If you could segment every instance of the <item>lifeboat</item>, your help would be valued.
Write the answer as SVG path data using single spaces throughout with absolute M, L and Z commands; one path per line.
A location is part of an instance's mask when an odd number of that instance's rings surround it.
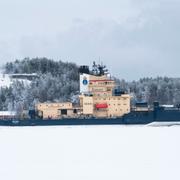
M 100 103 L 102 104 L 97 104 L 94 106 L 98 109 L 103 109 L 108 108 L 108 105 L 105 103 Z

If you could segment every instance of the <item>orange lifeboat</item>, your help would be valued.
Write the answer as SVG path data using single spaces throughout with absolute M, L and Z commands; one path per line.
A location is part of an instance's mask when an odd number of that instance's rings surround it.
M 108 108 L 108 105 L 106 103 L 100 103 L 102 104 L 97 104 L 94 106 L 98 109 L 101 109 Z

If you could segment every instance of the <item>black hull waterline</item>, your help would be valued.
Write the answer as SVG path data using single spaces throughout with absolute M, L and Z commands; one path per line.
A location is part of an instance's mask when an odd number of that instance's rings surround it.
M 115 119 L 68 119 L 44 120 L 17 120 L 19 119 L 13 120 L 0 120 L 0 126 L 66 126 L 83 125 L 115 125 L 132 124 L 147 124 L 147 122 L 135 122 L 127 123 L 129 122 L 124 122 L 122 118 L 117 118 Z
M 159 110 L 154 110 L 156 111 L 140 112 L 132 112 L 123 116 L 124 117 L 114 118 L 83 118 L 85 119 L 79 118 L 74 118 L 54 119 L 43 120 L 41 119 L 22 119 L 24 120 L 16 119 L 12 119 L 0 120 L 0 126 L 63 126 L 84 125 L 129 125 L 148 124 L 154 122 L 180 122 L 180 111 L 178 110 L 173 111 Z

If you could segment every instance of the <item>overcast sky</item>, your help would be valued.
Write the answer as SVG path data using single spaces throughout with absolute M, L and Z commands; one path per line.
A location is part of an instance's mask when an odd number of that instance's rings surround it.
M 180 0 L 0 0 L 0 58 L 1 64 L 17 59 L 21 59 L 25 57 L 47 57 L 56 60 L 71 61 L 80 64 L 86 64 L 90 65 L 93 61 L 103 61 L 116 76 L 129 80 L 138 79 L 145 76 L 163 76 L 180 77 Z

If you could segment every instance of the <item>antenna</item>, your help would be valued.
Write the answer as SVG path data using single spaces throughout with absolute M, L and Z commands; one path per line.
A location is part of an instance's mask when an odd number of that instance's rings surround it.
M 108 70 L 104 64 L 103 66 L 103 62 L 100 62 L 98 63 L 97 65 L 95 61 L 93 61 L 92 70 L 92 74 L 95 75 L 102 76 L 103 75 L 107 75 L 108 74 Z M 100 58 L 99 56 L 99 61 L 100 61 Z

